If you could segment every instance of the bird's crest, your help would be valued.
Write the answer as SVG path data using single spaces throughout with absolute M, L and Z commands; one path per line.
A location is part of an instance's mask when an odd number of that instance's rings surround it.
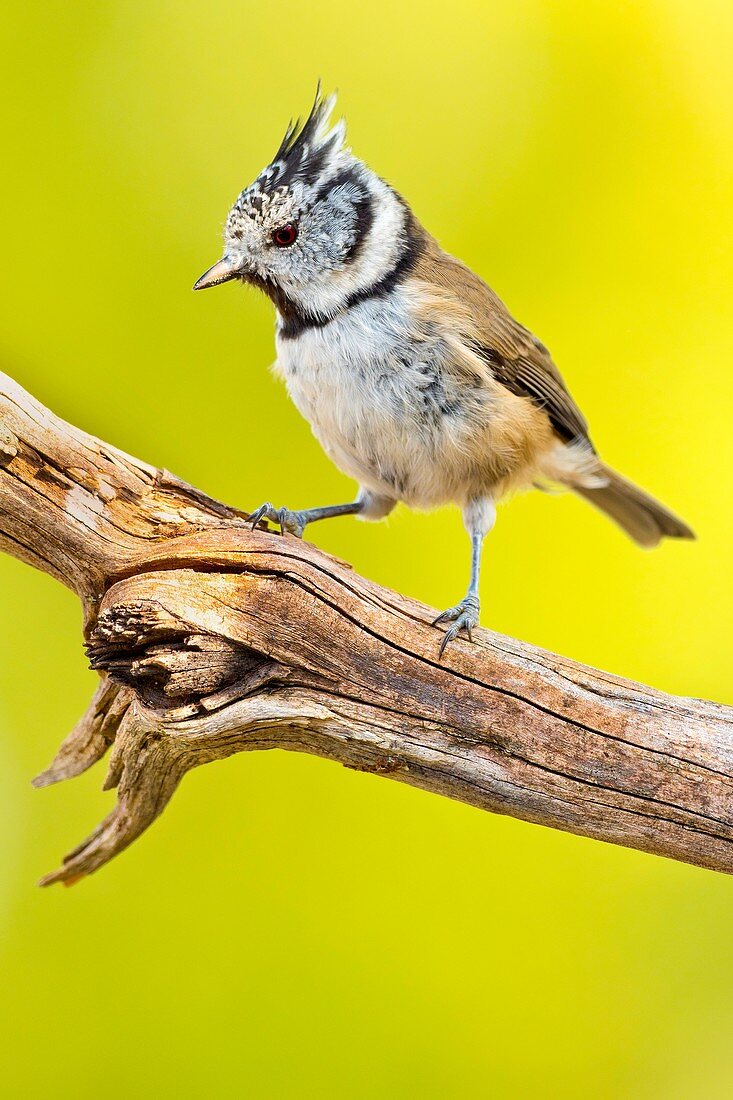
M 300 183 L 307 187 L 330 175 L 340 154 L 349 151 L 344 148 L 346 125 L 342 118 L 332 127 L 330 121 L 336 102 L 336 93 L 323 97 L 319 84 L 314 103 L 305 121 L 298 119 L 290 122 L 283 139 L 270 165 L 260 175 L 253 186 L 261 190 L 285 187 Z

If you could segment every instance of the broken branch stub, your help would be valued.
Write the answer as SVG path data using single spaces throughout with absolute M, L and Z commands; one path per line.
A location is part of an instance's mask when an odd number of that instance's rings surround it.
M 733 711 L 712 703 L 677 699 L 481 629 L 473 645 L 460 639 L 438 660 L 440 631 L 430 626 L 434 611 L 356 576 L 349 567 L 302 541 L 248 528 L 245 515 L 65 424 L 0 375 L 0 546 L 75 589 L 85 607 L 85 641 L 90 663 L 102 676 L 92 704 L 36 784 L 42 786 L 78 774 L 111 749 L 106 787 L 117 788 L 117 804 L 109 816 L 44 882 L 70 882 L 95 870 L 132 841 L 161 813 L 187 769 L 246 750 L 276 748 L 299 750 L 392 778 L 487 809 L 724 871 L 733 871 Z

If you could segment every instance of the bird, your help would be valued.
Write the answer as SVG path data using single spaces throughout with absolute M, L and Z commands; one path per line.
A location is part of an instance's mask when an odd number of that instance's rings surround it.
M 483 541 L 495 523 L 497 503 L 515 490 L 552 486 L 570 489 L 611 517 L 639 546 L 653 547 L 663 538 L 695 538 L 691 529 L 668 509 L 602 462 L 591 440 L 588 425 L 544 344 L 514 318 L 497 294 L 464 263 L 445 252 L 420 222 L 403 196 L 350 151 L 344 119 L 331 123 L 337 97 L 321 95 L 320 84 L 309 115 L 290 123 L 273 159 L 237 198 L 226 219 L 223 256 L 195 282 L 195 291 L 236 280 L 262 290 L 274 303 L 277 358 L 274 369 L 331 461 L 360 486 L 353 502 L 297 510 L 264 503 L 250 516 L 253 527 L 266 521 L 299 538 L 312 522 L 348 514 L 375 521 L 386 517 L 399 501 L 419 511 L 458 504 L 470 541 L 470 581 L 464 598 L 433 620 L 443 630 L 438 653 L 464 632 L 470 642 L 480 614 L 479 582 Z

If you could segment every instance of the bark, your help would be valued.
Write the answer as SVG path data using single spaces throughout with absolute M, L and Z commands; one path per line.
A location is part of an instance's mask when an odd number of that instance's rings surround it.
M 431 626 L 435 611 L 369 582 L 307 542 L 248 526 L 244 514 L 56 419 L 8 377 L 0 375 L 0 547 L 72 587 L 84 607 L 84 644 L 101 681 L 92 703 L 35 785 L 42 786 L 79 774 L 111 750 L 105 788 L 117 788 L 117 803 L 105 821 L 42 882 L 69 882 L 95 870 L 130 843 L 159 815 L 188 769 L 245 750 L 279 748 L 308 752 L 500 813 L 728 872 L 733 870 L 733 710 L 708 702 L 675 698 L 485 630 L 476 631 L 473 643 L 458 639 L 438 658 L 441 631 Z

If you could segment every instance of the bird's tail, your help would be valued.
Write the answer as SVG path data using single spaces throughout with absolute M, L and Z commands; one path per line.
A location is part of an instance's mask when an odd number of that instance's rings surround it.
M 645 547 L 654 547 L 663 537 L 691 539 L 696 538 L 693 532 L 683 521 L 645 492 L 604 464 L 599 469 L 600 476 L 607 479 L 607 484 L 594 488 L 574 485 L 573 490 L 610 517 L 638 544 Z

